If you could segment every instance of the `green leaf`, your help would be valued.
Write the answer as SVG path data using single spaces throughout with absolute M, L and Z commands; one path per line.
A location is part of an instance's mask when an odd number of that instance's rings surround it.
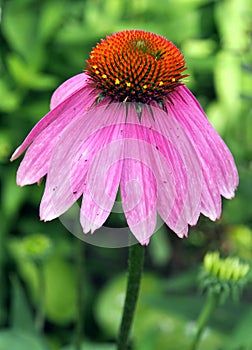
M 223 349 L 228 350 L 239 350 L 237 349 L 247 350 L 251 349 L 252 339 L 251 327 L 252 321 L 252 308 L 250 307 L 249 309 L 239 321 L 237 327 L 231 333 L 229 339 L 225 348 Z
M 29 333 L 19 330 L 4 330 L 0 332 L 0 350 L 31 350 L 29 349 L 36 350 L 49 350 L 47 346 L 44 343 L 39 337 Z
M 42 7 L 40 16 L 39 21 L 38 35 L 39 37 L 38 39 L 44 42 L 49 40 L 51 37 L 55 35 L 55 32 L 61 23 L 66 19 L 65 17 L 67 16 L 66 3 L 64 0 L 58 1 L 60 0 L 56 0 L 56 1 L 41 2 Z
M 14 168 L 11 168 L 7 169 L 3 176 L 2 203 L 2 209 L 4 213 L 6 220 L 11 221 L 13 220 L 23 201 L 25 197 L 27 192 L 26 189 L 21 189 L 16 183 L 16 177 L 15 170 Z
M 225 51 L 220 51 L 217 56 L 214 73 L 215 75 L 215 84 L 220 101 L 224 108 L 226 108 L 226 114 L 222 115 L 222 119 L 225 115 L 226 119 L 226 123 L 230 121 L 231 116 L 239 111 L 240 105 L 240 85 L 241 77 L 240 58 L 236 56 L 231 52 Z M 232 83 L 227 84 L 228 81 Z
M 170 293 L 177 293 L 181 291 L 185 292 L 191 290 L 195 287 L 195 283 L 197 282 L 199 270 L 194 268 L 195 269 L 190 269 L 182 273 L 180 273 L 174 276 L 171 276 L 163 282 L 163 286 L 165 290 L 166 291 Z
M 119 276 L 108 283 L 105 287 L 101 292 L 98 299 L 95 310 L 97 320 L 102 328 L 110 335 L 116 336 L 121 318 L 123 307 L 125 294 L 126 284 L 126 276 Z M 155 294 L 161 294 L 161 283 L 159 279 L 152 275 L 144 274 L 141 283 L 139 302 L 137 308 L 139 314 L 145 312 L 148 307 L 145 303 L 145 298 L 150 295 Z
M 164 312 L 160 312 L 154 311 L 152 314 L 152 320 L 147 313 L 147 318 L 149 323 L 145 328 L 145 332 L 139 332 L 136 336 L 136 349 L 141 350 L 150 350 L 154 349 L 163 350 L 171 349 L 174 350 L 189 349 L 189 344 L 191 343 L 195 333 L 195 324 L 181 320 L 174 315 L 165 314 Z M 209 328 L 207 328 L 203 335 L 203 336 L 197 350 L 206 350 L 221 349 L 227 338 L 226 336 Z
M 73 264 L 66 261 L 67 260 L 56 253 L 44 263 L 43 268 L 44 268 L 45 288 L 45 310 L 46 318 L 55 323 L 63 325 L 73 321 L 76 317 L 77 300 L 76 277 L 76 273 Z M 17 239 L 12 239 L 9 244 L 10 252 L 17 263 L 21 277 L 23 278 L 28 288 L 33 304 L 35 305 L 40 302 L 39 297 L 39 283 L 38 279 L 39 277 L 38 268 L 35 263 L 24 258 L 21 249 L 20 241 Z
M 12 295 L 11 314 L 11 318 L 10 322 L 13 328 L 24 331 L 31 332 L 35 331 L 33 319 L 31 310 L 29 305 L 23 288 L 20 282 L 16 276 L 12 276 L 11 280 L 12 290 Z
M 1 80 L 0 81 L 0 97 L 1 95 L 0 104 L 0 110 L 4 112 L 12 112 L 16 110 L 19 105 L 21 98 L 20 94 L 19 96 L 18 93 L 18 92 L 10 88 L 8 82 L 3 79 Z
M 47 318 L 52 321 L 59 324 L 65 324 L 71 321 L 75 320 L 76 316 L 77 301 L 76 278 L 76 273 L 74 269 L 74 266 L 61 258 L 55 257 L 48 261 L 45 265 L 45 273 L 46 295 L 45 297 L 46 305 L 45 304 Z
M 20 86 L 29 89 L 41 90 L 45 90 L 53 88 L 57 85 L 57 79 L 53 76 L 47 74 L 39 73 L 33 70 L 31 66 L 29 65 L 17 55 L 13 54 L 7 55 L 7 63 L 11 74 L 13 78 Z
M 81 350 L 116 350 L 116 346 L 112 344 L 108 344 L 100 343 L 102 344 L 97 343 L 83 342 L 81 348 Z M 60 350 L 74 350 L 77 348 L 73 345 L 69 345 L 64 347 Z
M 240 182 L 239 187 L 236 194 L 235 200 L 231 201 L 226 201 L 222 217 L 224 221 L 234 225 L 238 225 L 242 223 L 249 223 L 251 219 L 252 215 L 252 208 L 251 204 L 252 192 L 251 180 L 252 176 L 252 168 L 250 167 L 247 168 L 241 167 L 239 169 Z
M 191 297 L 162 296 L 160 280 L 153 276 L 145 274 L 143 277 L 133 327 L 132 335 L 135 348 L 139 350 L 150 350 L 154 349 L 167 350 L 167 344 L 171 344 L 171 349 L 174 350 L 186 349 L 192 340 L 195 330 L 195 324 L 191 321 L 192 314 L 192 310 L 195 310 L 195 305 L 197 305 L 197 312 L 194 311 L 194 317 L 199 311 L 199 298 Z M 111 336 L 116 337 L 121 318 L 125 293 L 126 281 L 126 277 L 120 277 L 115 279 L 106 286 L 99 296 L 96 308 L 96 317 L 101 327 Z M 226 341 L 226 336 L 219 332 L 208 329 L 204 336 L 204 340 L 201 345 L 200 350 L 209 350 L 216 349 Z M 188 308 L 187 313 L 189 317 L 187 318 L 183 312 L 186 307 Z M 180 311 L 178 313 L 178 307 L 180 307 Z
M 251 11 L 251 2 L 248 0 L 239 1 L 241 0 L 231 0 L 229 1 L 217 1 L 215 8 L 215 16 L 221 36 L 222 41 L 222 45 L 227 49 L 231 51 L 239 51 L 244 49 L 247 44 L 245 32 L 244 20 L 249 18 L 245 15 Z M 222 15 L 225 14 L 225 16 Z
M 4 3 L 3 14 L 4 12 L 2 24 L 3 32 L 7 41 L 13 50 L 19 53 L 26 61 L 34 67 L 41 66 L 42 56 L 42 48 L 39 41 L 37 36 L 38 32 L 37 27 L 38 27 L 39 7 L 40 7 L 39 2 L 34 1 L 30 0 L 25 0 L 21 1 L 8 1 Z
M 149 250 L 152 257 L 154 263 L 158 266 L 163 266 L 168 263 L 171 257 L 171 247 L 168 235 L 168 231 L 165 225 L 161 225 L 163 226 L 152 236 L 151 241 L 149 246 Z

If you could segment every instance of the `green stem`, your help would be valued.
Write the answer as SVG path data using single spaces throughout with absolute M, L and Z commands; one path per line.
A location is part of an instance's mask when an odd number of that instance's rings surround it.
M 38 332 L 42 332 L 43 328 L 44 328 L 45 316 L 45 283 L 44 266 L 42 262 L 36 262 L 37 271 L 38 277 L 38 290 L 39 296 L 38 301 L 35 318 L 35 327 Z
M 75 349 L 77 350 L 81 350 L 82 345 L 83 329 L 84 324 L 83 323 L 84 301 L 83 295 L 84 295 L 84 288 L 83 282 L 84 274 L 83 270 L 84 264 L 84 253 L 83 246 L 84 248 L 83 241 L 82 241 L 78 239 L 77 241 L 76 248 L 76 259 L 77 281 L 77 306 L 76 304 L 77 312 L 76 326 L 75 335 Z
M 220 299 L 220 295 L 216 293 L 209 293 L 205 304 L 199 316 L 197 323 L 197 331 L 194 339 L 191 345 L 190 350 L 196 350 L 198 346 L 202 333 L 206 325 L 213 313 L 216 308 L 219 304 Z
M 138 297 L 141 280 L 142 271 L 143 267 L 144 255 L 145 248 L 139 244 L 138 244 L 129 247 L 128 273 L 128 277 L 126 294 L 123 313 L 120 327 L 117 345 L 117 350 L 126 350 L 131 329 L 133 319 Z

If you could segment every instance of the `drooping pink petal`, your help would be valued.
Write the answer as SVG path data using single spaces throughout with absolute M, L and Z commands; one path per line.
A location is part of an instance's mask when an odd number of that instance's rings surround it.
M 89 174 L 87 181 L 88 186 L 83 195 L 80 217 L 80 220 L 84 233 L 93 232 L 104 224 L 112 210 L 119 187 L 119 182 L 120 182 L 122 166 L 123 162 L 116 159 L 121 157 L 121 152 L 123 148 L 116 148 L 116 153 L 108 153 L 105 158 L 97 157 L 92 164 L 92 168 Z M 99 164 L 95 163 L 101 163 L 102 160 L 102 166 L 106 165 L 103 169 L 99 168 Z M 116 156 L 115 163 L 110 164 Z M 107 164 L 103 164 L 105 159 Z
M 73 95 L 70 100 L 68 99 L 49 113 L 44 117 L 50 119 L 50 122 L 45 129 L 41 128 L 41 130 L 35 130 L 39 123 L 34 128 L 35 138 L 26 153 L 21 163 L 17 173 L 17 183 L 21 186 L 34 183 L 40 180 L 48 171 L 49 163 L 53 149 L 60 138 L 63 131 L 72 121 L 81 116 L 85 115 L 87 112 L 87 108 L 94 103 L 96 96 L 90 89 L 84 88 Z M 30 141 L 24 141 L 18 153 L 21 153 L 26 147 L 26 142 Z M 33 131 L 31 131 L 26 140 L 28 140 Z M 86 103 L 82 103 L 84 99 Z
M 185 228 L 195 214 L 200 196 L 200 173 L 192 182 L 195 186 L 192 204 L 188 210 L 188 201 L 192 196 L 187 173 L 188 168 L 195 170 L 198 164 L 197 156 L 192 165 L 183 148 L 190 149 L 191 145 L 185 136 L 186 141 L 182 141 L 182 146 L 177 146 L 177 138 L 184 135 L 176 131 L 180 127 L 172 118 L 168 126 L 174 130 L 168 138 L 155 129 L 157 125 L 152 115 L 144 110 L 141 122 L 137 116 L 136 107 L 132 104 L 126 108 L 125 104 L 113 104 L 87 112 L 83 117 L 74 121 L 65 131 L 56 147 L 56 151 L 51 160 L 51 165 L 48 173 L 46 189 L 41 204 L 41 219 L 49 220 L 60 215 L 65 211 L 83 194 L 81 214 L 81 221 L 84 231 L 93 231 L 104 223 L 111 210 L 120 181 L 123 208 L 130 228 L 139 241 L 146 244 L 155 228 L 157 212 L 156 206 L 158 202 L 160 215 L 181 235 L 181 227 Z M 162 111 L 158 110 L 156 117 L 160 117 L 160 112 L 167 119 L 167 115 Z M 121 164 L 123 164 L 123 174 L 121 177 Z M 106 175 L 106 170 L 110 171 L 110 175 Z M 133 191 L 135 185 L 138 190 Z M 143 194 L 140 199 L 139 193 Z
M 203 182 L 201 200 L 201 213 L 208 217 L 213 221 L 220 218 L 222 205 L 221 196 L 215 181 L 214 179 L 210 179 L 208 175 L 206 174 L 208 169 L 204 168 L 202 169 L 203 177 Z
M 66 119 L 66 114 L 69 115 L 69 122 L 81 113 L 84 113 L 91 105 L 94 101 L 97 96 L 97 92 L 93 92 L 95 90 L 87 86 L 85 80 L 83 83 L 83 87 L 75 91 L 59 104 L 52 110 L 41 119 L 34 127 L 28 135 L 23 142 L 16 150 L 11 157 L 11 161 L 12 161 L 19 157 L 30 144 L 49 126 L 56 120 L 60 123 L 61 119 Z
M 52 95 L 50 103 L 50 110 L 56 108 L 59 104 L 65 100 L 74 93 L 83 88 L 86 84 L 88 80 L 89 79 L 87 74 L 85 73 L 81 73 L 79 74 L 74 76 L 70 78 L 64 82 L 56 89 Z
M 192 140 L 200 156 L 203 166 L 206 167 L 209 173 L 209 177 L 215 180 L 221 195 L 227 198 L 231 198 L 234 196 L 234 192 L 238 185 L 238 175 L 232 154 L 224 142 L 209 122 L 204 112 L 198 102 L 190 91 L 184 86 L 179 86 L 170 96 L 172 103 L 167 103 L 168 114 L 170 112 L 181 124 L 185 129 L 188 135 Z
M 109 112 L 106 104 L 103 107 L 93 109 L 71 123 L 67 129 L 63 133 L 61 138 L 55 147 L 55 151 L 52 157 L 48 173 L 45 192 L 41 202 L 40 213 L 41 219 L 46 220 L 50 220 L 62 214 L 84 193 L 82 202 L 81 219 L 84 228 L 84 232 L 89 231 L 85 222 L 84 217 L 91 222 L 95 211 L 96 219 L 93 225 L 97 225 L 97 219 L 101 220 L 101 226 L 109 214 L 114 203 L 120 179 L 120 164 L 112 177 L 106 176 L 106 172 L 112 164 L 121 158 L 121 149 L 118 142 L 109 150 L 108 145 L 113 145 L 113 141 L 121 138 L 121 127 L 117 118 L 120 118 L 120 111 L 115 109 Z M 97 202 L 103 212 L 98 219 L 97 212 Z M 109 195 L 105 199 L 105 192 Z
M 125 159 L 124 162 L 121 183 L 121 192 L 123 209 L 129 226 L 134 235 L 141 244 L 148 244 L 149 240 L 155 229 L 157 214 L 156 208 L 157 196 L 157 187 L 155 179 L 150 168 L 138 160 L 130 159 Z
M 138 119 L 135 105 L 131 104 L 128 108 L 127 121 L 127 134 L 124 136 L 132 141 L 127 141 L 128 147 L 125 147 L 125 158 L 140 161 L 142 172 L 145 173 L 144 180 L 138 179 L 139 187 L 144 186 L 142 200 L 145 206 L 145 214 L 136 206 L 128 215 L 125 207 L 125 214 L 128 222 L 133 233 L 135 234 L 133 226 L 143 221 L 142 228 L 142 236 L 144 232 L 144 221 L 148 216 L 151 211 L 148 206 L 154 208 L 155 196 L 155 191 L 157 191 L 157 211 L 166 223 L 180 236 L 186 234 L 189 224 L 196 222 L 200 213 L 200 202 L 202 187 L 202 177 L 200 165 L 197 155 L 192 144 L 180 124 L 173 118 L 169 118 L 165 112 L 159 108 L 151 107 L 151 109 L 142 104 L 142 116 L 140 122 Z M 127 172 L 128 181 L 136 176 L 134 173 L 134 166 L 131 172 L 128 165 Z M 144 170 L 146 166 L 152 171 L 154 177 L 148 176 Z M 136 194 L 132 192 L 132 202 L 136 201 Z M 135 168 L 140 167 L 136 163 Z M 150 232 L 153 226 L 149 223 L 151 227 Z
M 201 199 L 201 212 L 213 220 L 219 218 L 221 213 L 221 201 L 220 194 L 227 198 L 232 198 L 235 190 L 238 185 L 238 173 L 232 156 L 229 150 L 223 141 L 208 121 L 205 114 L 197 101 L 188 89 L 184 86 L 179 86 L 175 91 L 170 94 L 170 100 L 165 104 L 169 115 L 177 120 L 182 126 L 194 145 L 196 151 L 200 160 L 203 176 L 203 189 Z

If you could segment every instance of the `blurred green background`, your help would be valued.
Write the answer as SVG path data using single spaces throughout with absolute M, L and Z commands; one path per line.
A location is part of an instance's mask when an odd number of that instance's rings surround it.
M 252 76 L 252 2 L 248 0 L 80 0 L 6 0 L 1 3 L 0 62 L 0 170 L 1 192 L 0 235 L 0 349 L 23 350 L 73 350 L 80 326 L 83 334 L 83 349 L 112 350 L 121 316 L 127 261 L 127 249 L 105 249 L 83 243 L 69 233 L 58 220 L 42 224 L 38 217 L 38 208 L 44 185 L 19 188 L 14 181 L 19 162 L 9 163 L 10 155 L 21 142 L 36 122 L 48 111 L 51 93 L 60 83 L 83 70 L 89 52 L 99 39 L 114 32 L 127 29 L 142 29 L 162 35 L 173 41 L 182 51 L 185 56 L 189 75 L 187 85 L 196 96 L 206 111 L 210 121 L 225 140 L 233 154 L 239 170 L 240 182 L 236 197 L 233 201 L 223 201 L 223 214 L 220 221 L 213 223 L 202 216 L 198 225 L 190 230 L 189 239 L 180 240 L 164 226 L 152 239 L 146 253 L 145 272 L 133 332 L 133 350 L 170 349 L 187 349 L 190 332 L 203 304 L 204 298 L 198 287 L 198 273 L 204 254 L 210 250 L 218 250 L 224 255 L 236 255 L 251 264 L 252 258 Z M 239 302 L 229 301 L 217 310 L 201 343 L 200 350 L 252 350 L 252 299 L 250 274 L 250 280 Z

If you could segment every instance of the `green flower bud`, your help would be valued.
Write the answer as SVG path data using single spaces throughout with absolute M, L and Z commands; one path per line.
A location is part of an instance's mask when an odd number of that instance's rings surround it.
M 28 236 L 24 238 L 23 239 L 20 244 L 22 253 L 25 257 L 26 258 L 31 260 L 35 262 L 41 262 L 45 260 L 48 257 L 52 250 L 52 243 L 50 239 L 46 236 L 42 234 L 34 234 Z
M 233 257 L 221 258 L 220 257 L 218 252 L 208 252 L 204 258 L 203 269 L 201 273 L 201 281 L 202 287 L 212 293 L 220 294 L 220 298 L 223 302 L 230 294 L 237 299 L 239 294 L 247 279 L 246 278 L 249 271 L 249 265 L 240 261 L 237 257 Z

